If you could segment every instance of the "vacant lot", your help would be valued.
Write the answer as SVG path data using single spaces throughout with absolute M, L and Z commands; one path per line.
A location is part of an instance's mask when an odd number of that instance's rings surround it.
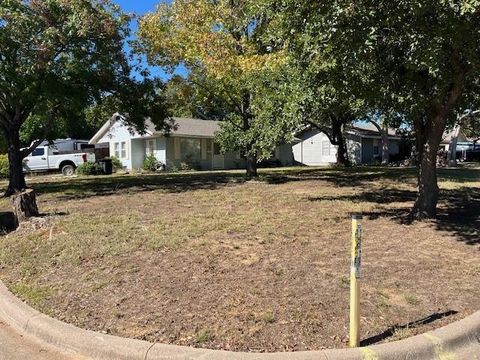
M 364 251 L 361 308 L 361 334 L 365 344 L 402 338 L 460 319 L 480 309 L 480 169 L 444 170 L 440 172 L 441 199 L 439 220 L 412 224 L 406 217 L 415 196 L 415 177 L 412 169 L 361 168 L 349 170 L 303 169 L 265 170 L 258 181 L 245 182 L 240 172 L 148 175 L 123 175 L 89 178 L 36 177 L 29 181 L 39 192 L 39 205 L 45 216 L 0 239 L 0 278 L 18 295 L 43 312 L 81 327 L 123 336 L 177 344 L 250 351 L 298 350 L 345 346 L 348 323 L 350 212 L 364 212 Z

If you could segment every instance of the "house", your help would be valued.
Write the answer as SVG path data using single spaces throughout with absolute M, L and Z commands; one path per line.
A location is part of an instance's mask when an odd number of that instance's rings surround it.
M 454 129 L 444 132 L 439 148 L 446 156 L 448 155 L 447 159 L 453 160 L 453 156 L 451 153 L 455 147 L 455 157 L 457 160 L 468 161 L 480 161 L 480 147 L 477 143 L 478 139 L 474 137 L 473 138 L 467 137 L 463 131 L 458 127 L 454 128 Z
M 455 128 L 449 131 L 445 131 L 442 137 L 440 144 L 440 149 L 445 151 L 445 153 L 449 151 L 452 144 L 456 137 L 457 145 L 457 152 L 461 152 L 463 150 L 467 150 L 473 146 L 473 139 L 468 138 L 461 129 Z
M 237 152 L 233 152 L 222 154 L 219 147 L 214 141 L 215 133 L 220 130 L 220 122 L 217 121 L 175 117 L 171 119 L 173 125 L 169 134 L 156 130 L 155 126 L 148 118 L 145 122 L 145 130 L 143 134 L 125 122 L 123 117 L 116 114 L 102 126 L 100 130 L 93 136 L 89 143 L 101 147 L 109 148 L 109 156 L 114 156 L 120 160 L 125 168 L 129 170 L 142 168 L 145 158 L 149 155 L 154 155 L 156 159 L 168 168 L 180 167 L 183 162 L 194 168 L 205 170 L 245 168 L 245 159 Z M 285 145 L 277 148 L 273 157 L 281 165 L 293 165 L 293 157 L 290 146 Z
M 315 128 L 310 126 L 295 135 L 299 140 L 297 143 L 292 145 L 294 159 L 297 164 L 312 166 L 324 165 L 336 162 L 337 146 L 333 146 L 326 134 Z M 357 123 L 345 132 L 349 157 L 354 164 L 370 164 L 381 160 L 381 138 L 380 134 L 373 124 L 365 123 Z M 397 135 L 393 129 L 388 129 L 389 149 L 391 156 L 396 157 L 400 152 L 400 147 L 401 137 Z

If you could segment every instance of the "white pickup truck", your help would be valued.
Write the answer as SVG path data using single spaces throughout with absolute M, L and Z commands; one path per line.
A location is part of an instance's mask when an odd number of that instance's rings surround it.
M 39 146 L 33 150 L 31 154 L 26 157 L 23 161 L 24 172 L 59 170 L 66 176 L 74 175 L 76 167 L 85 162 L 95 162 L 95 154 L 86 152 L 70 153 L 62 153 L 53 147 L 51 146 Z

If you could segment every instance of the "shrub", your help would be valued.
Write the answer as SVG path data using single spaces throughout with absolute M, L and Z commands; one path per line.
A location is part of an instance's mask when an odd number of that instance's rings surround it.
M 172 164 L 165 166 L 165 170 L 168 172 L 177 172 L 179 171 L 178 167 L 173 164 Z
M 123 165 L 122 162 L 116 157 L 114 156 L 110 157 L 110 158 L 112 162 L 113 171 L 115 171 L 123 169 Z
M 0 178 L 8 178 L 9 174 L 9 166 L 8 157 L 6 154 L 2 154 L 1 156 L 0 154 Z
M 154 172 L 164 167 L 163 163 L 157 160 L 155 156 L 153 154 L 149 154 L 145 159 L 143 163 L 143 168 L 144 170 Z
M 93 175 L 102 174 L 103 172 L 102 166 L 100 164 L 92 162 L 85 162 L 77 167 L 76 172 L 77 174 L 82 175 Z
M 198 161 L 194 159 L 191 156 L 187 156 L 186 159 L 179 164 L 179 170 L 181 171 L 200 170 L 201 170 L 201 167 Z
M 188 163 L 184 161 L 179 164 L 179 170 L 182 171 L 188 171 L 193 170 L 192 166 Z

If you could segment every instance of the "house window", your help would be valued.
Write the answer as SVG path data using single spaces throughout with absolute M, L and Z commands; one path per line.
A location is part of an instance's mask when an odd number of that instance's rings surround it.
M 212 156 L 212 145 L 213 141 L 209 139 L 207 139 L 206 142 L 206 147 L 207 159 L 210 159 Z
M 201 141 L 200 139 L 188 138 L 181 138 L 180 141 L 180 150 L 181 160 L 201 159 Z
M 322 155 L 329 156 L 330 156 L 330 142 L 328 141 L 322 141 Z
M 117 142 L 115 143 L 114 144 L 114 154 L 116 158 L 123 159 L 127 159 L 128 157 L 127 146 L 127 142 Z
M 207 139 L 202 139 L 201 142 L 201 150 L 202 160 L 206 160 L 207 158 Z
M 114 153 L 116 158 L 119 159 L 120 157 L 120 145 L 117 141 L 115 144 L 114 142 Z
M 181 158 L 180 145 L 180 139 L 178 138 L 174 138 L 174 157 L 177 161 L 178 160 Z
M 219 145 L 216 143 L 214 143 L 213 150 L 213 154 L 215 155 L 219 155 L 221 154 L 221 150 Z
M 378 140 L 374 139 L 373 142 L 373 155 L 379 155 L 380 151 L 379 153 L 379 147 Z
M 127 157 L 127 146 L 126 142 L 121 142 L 120 145 L 121 143 L 120 149 L 121 147 L 121 157 L 122 159 L 126 159 Z
M 146 155 L 152 155 L 154 154 L 155 146 L 155 139 L 149 139 L 151 140 L 146 140 Z
M 122 159 L 126 159 L 127 157 L 127 143 L 124 141 L 123 140 L 120 144 L 120 154 L 122 158 Z

